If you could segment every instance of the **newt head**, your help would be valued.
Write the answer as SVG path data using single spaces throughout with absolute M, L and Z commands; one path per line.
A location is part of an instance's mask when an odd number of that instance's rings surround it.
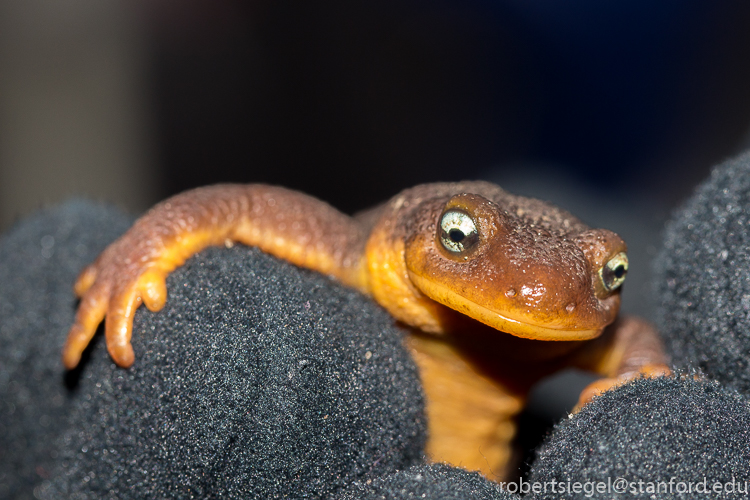
M 520 337 L 539 340 L 584 340 L 597 337 L 607 325 L 614 321 L 620 306 L 620 287 L 624 281 L 628 266 L 625 242 L 613 232 L 602 229 L 590 229 L 565 212 L 541 201 L 512 196 L 501 190 L 502 204 L 477 194 L 460 194 L 426 201 L 411 214 L 419 222 L 410 225 L 411 234 L 405 238 L 404 257 L 409 279 L 416 288 L 430 299 L 499 330 Z

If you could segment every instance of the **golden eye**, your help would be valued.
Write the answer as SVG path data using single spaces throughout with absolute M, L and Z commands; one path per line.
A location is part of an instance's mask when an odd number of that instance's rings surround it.
M 604 289 L 609 292 L 612 292 L 621 286 L 625 279 L 628 269 L 628 259 L 625 252 L 620 252 L 611 259 L 600 269 L 599 273 Z
M 446 211 L 441 217 L 438 231 L 440 241 L 444 248 L 452 253 L 461 253 L 466 251 L 473 247 L 478 241 L 478 232 L 475 224 L 473 220 L 467 213 L 460 210 L 452 209 Z

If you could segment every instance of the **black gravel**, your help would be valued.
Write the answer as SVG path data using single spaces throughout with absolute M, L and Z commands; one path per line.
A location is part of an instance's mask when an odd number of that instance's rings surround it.
M 49 477 L 58 454 L 54 439 L 64 431 L 74 396 L 66 387 L 64 370 L 60 356 L 65 337 L 73 319 L 75 302 L 71 287 L 78 273 L 131 224 L 132 219 L 110 207 L 76 200 L 39 213 L 18 224 L 0 238 L 0 498 L 17 499 L 32 499 L 35 484 Z
M 750 152 L 715 168 L 711 175 L 673 217 L 666 230 L 663 248 L 655 264 L 655 279 L 658 311 L 658 325 L 674 364 L 683 369 L 698 368 L 711 377 L 750 396 Z
M 361 295 L 320 275 L 299 269 L 247 247 L 208 249 L 170 276 L 168 305 L 158 314 L 139 309 L 134 328 L 135 365 L 127 371 L 114 366 L 99 339 L 81 370 L 64 379 L 60 361 L 60 348 L 73 317 L 75 301 L 70 288 L 77 272 L 130 223 L 127 218 L 90 204 L 75 204 L 44 213 L 22 224 L 1 241 L 0 266 L 2 281 L 2 374 L 3 448 L 13 452 L 2 456 L 1 498 L 88 498 L 323 498 L 347 485 L 414 464 L 421 459 L 425 436 L 422 394 L 415 365 L 401 343 L 402 334 L 388 314 Z M 45 237 L 49 232 L 56 239 L 50 254 Z
M 617 498 L 664 499 L 724 498 L 748 498 L 750 477 L 750 402 L 740 394 L 715 382 L 681 378 L 640 379 L 597 397 L 579 413 L 561 422 L 540 450 L 531 470 L 531 481 L 548 485 L 548 492 L 533 497 L 543 499 Z M 577 493 L 566 489 L 577 481 L 580 485 Z M 557 485 L 554 493 L 550 484 L 554 481 Z M 712 489 L 721 482 L 720 491 Z
M 336 500 L 409 500 L 413 499 L 448 500 L 517 500 L 521 497 L 506 492 L 497 484 L 474 472 L 470 472 L 444 464 L 435 464 L 431 465 L 419 465 L 405 470 L 390 474 L 366 483 L 358 483 L 354 485 L 342 495 L 336 497 Z

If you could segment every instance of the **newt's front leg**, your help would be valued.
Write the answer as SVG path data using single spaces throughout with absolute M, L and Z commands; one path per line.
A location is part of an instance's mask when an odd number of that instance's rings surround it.
M 657 332 L 651 324 L 639 318 L 626 316 L 620 319 L 606 330 L 603 336 L 593 341 L 576 354 L 575 365 L 595 372 L 606 377 L 595 381 L 585 388 L 579 398 L 578 407 L 583 406 L 598 394 L 640 376 L 653 377 L 671 374 L 668 364 L 668 360 Z
M 135 358 L 130 342 L 134 312 L 143 303 L 152 311 L 159 311 L 166 302 L 166 276 L 193 255 L 207 247 L 234 241 L 253 246 L 296 265 L 334 276 L 346 284 L 368 293 L 368 284 L 362 258 L 366 236 L 356 221 L 317 199 L 286 189 L 262 185 L 217 185 L 184 192 L 157 205 L 80 274 L 74 289 L 81 301 L 63 352 L 63 362 L 67 368 L 74 368 L 102 320 L 106 318 L 105 334 L 109 353 L 117 364 L 123 367 L 131 366 Z

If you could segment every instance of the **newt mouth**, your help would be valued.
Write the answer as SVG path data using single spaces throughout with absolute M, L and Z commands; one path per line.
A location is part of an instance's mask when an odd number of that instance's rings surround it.
M 537 340 L 564 341 L 588 340 L 598 337 L 607 324 L 594 328 L 583 326 L 579 328 L 553 324 L 541 324 L 537 322 L 529 321 L 527 317 L 519 318 L 505 311 L 499 312 L 477 303 L 444 286 L 409 271 L 409 275 L 412 282 L 419 290 L 433 300 L 500 331 L 522 338 Z

